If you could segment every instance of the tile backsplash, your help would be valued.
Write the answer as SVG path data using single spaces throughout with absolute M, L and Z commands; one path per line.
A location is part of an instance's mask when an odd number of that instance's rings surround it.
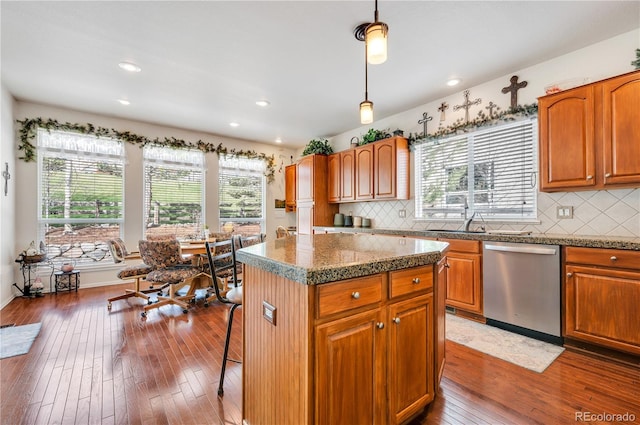
M 591 236 L 598 235 L 640 237 L 640 189 L 609 190 L 576 192 L 538 193 L 538 219 L 541 224 L 520 224 L 488 223 L 486 228 L 494 230 L 527 230 L 537 233 L 561 234 Z M 403 201 L 382 201 L 364 202 L 340 205 L 340 213 L 371 218 L 373 228 L 390 228 L 419 230 L 441 228 L 458 229 L 462 227 L 462 222 L 414 221 L 415 211 L 414 199 Z M 568 219 L 557 219 L 556 212 L 558 206 L 573 207 L 573 217 Z M 405 210 L 405 217 L 400 217 L 399 210 Z

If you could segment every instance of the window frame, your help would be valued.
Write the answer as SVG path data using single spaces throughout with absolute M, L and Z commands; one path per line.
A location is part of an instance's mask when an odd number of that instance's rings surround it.
M 414 151 L 415 217 L 415 221 L 440 222 L 461 222 L 475 213 L 480 215 L 484 221 L 499 223 L 539 223 L 537 203 L 538 187 L 538 131 L 537 118 L 533 117 L 511 122 L 507 122 L 467 133 L 445 136 L 439 138 L 420 141 L 416 142 Z M 530 143 L 522 149 L 523 155 L 531 157 L 531 161 L 521 168 L 531 170 L 526 172 L 528 177 L 523 174 L 521 180 L 515 179 L 513 181 L 523 185 L 528 181 L 529 186 L 523 199 L 527 204 L 530 199 L 533 206 L 522 209 L 530 212 L 506 214 L 500 213 L 489 215 L 486 210 L 476 204 L 474 197 L 481 193 L 487 193 L 487 199 L 500 192 L 491 189 L 499 178 L 495 173 L 496 162 L 485 159 L 480 159 L 487 151 L 476 152 L 480 143 L 475 140 L 496 134 L 498 138 L 501 132 L 508 131 L 522 126 L 525 141 Z M 466 144 L 464 153 L 466 157 L 464 161 L 450 164 L 443 160 L 434 163 L 434 167 L 443 167 L 446 175 L 450 169 L 458 168 L 465 168 L 467 190 L 447 192 L 447 187 L 451 187 L 448 181 L 439 184 L 444 193 L 441 197 L 454 196 L 460 196 L 464 198 L 462 202 L 454 204 L 445 203 L 439 208 L 432 208 L 433 215 L 427 217 L 423 210 L 429 210 L 423 206 L 425 202 L 423 191 L 423 176 L 428 170 L 423 169 L 422 162 L 424 150 L 432 146 L 442 145 L 457 142 Z M 488 163 L 492 165 L 482 167 L 492 172 L 489 178 L 485 181 L 483 189 L 476 189 L 477 165 Z M 474 177 L 469 177 L 469 170 L 473 170 Z M 529 139 L 525 133 L 531 134 Z

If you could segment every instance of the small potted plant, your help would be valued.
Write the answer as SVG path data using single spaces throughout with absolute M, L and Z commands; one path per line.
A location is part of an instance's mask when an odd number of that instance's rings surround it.
M 360 140 L 360 145 L 363 145 L 387 138 L 391 137 L 387 130 L 376 130 L 372 128 L 367 131 L 367 133 L 363 135 Z
M 303 156 L 311 154 L 321 154 L 325 155 L 332 154 L 333 150 L 327 139 L 320 140 L 318 139 L 313 139 L 307 144 L 302 154 Z

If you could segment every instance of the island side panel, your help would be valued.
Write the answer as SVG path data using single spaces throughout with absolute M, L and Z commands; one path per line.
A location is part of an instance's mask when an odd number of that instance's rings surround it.
M 244 299 L 243 310 L 244 337 L 243 378 L 243 422 L 248 425 L 295 424 L 311 423 L 313 419 L 309 401 L 312 396 L 310 372 L 311 368 L 312 338 L 310 309 L 313 293 L 313 287 L 294 282 L 266 271 L 245 264 L 243 282 Z M 275 308 L 275 325 L 263 317 L 263 304 L 264 300 Z

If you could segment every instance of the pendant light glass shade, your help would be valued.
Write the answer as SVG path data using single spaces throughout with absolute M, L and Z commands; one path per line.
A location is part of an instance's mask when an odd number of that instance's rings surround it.
M 373 102 L 369 101 L 370 100 L 366 100 L 360 103 L 360 118 L 361 124 L 369 124 L 373 122 Z
M 367 46 L 367 62 L 370 64 L 379 64 L 384 63 L 387 59 L 387 42 L 388 26 L 384 23 L 376 21 L 368 26 L 365 33 L 365 42 Z

